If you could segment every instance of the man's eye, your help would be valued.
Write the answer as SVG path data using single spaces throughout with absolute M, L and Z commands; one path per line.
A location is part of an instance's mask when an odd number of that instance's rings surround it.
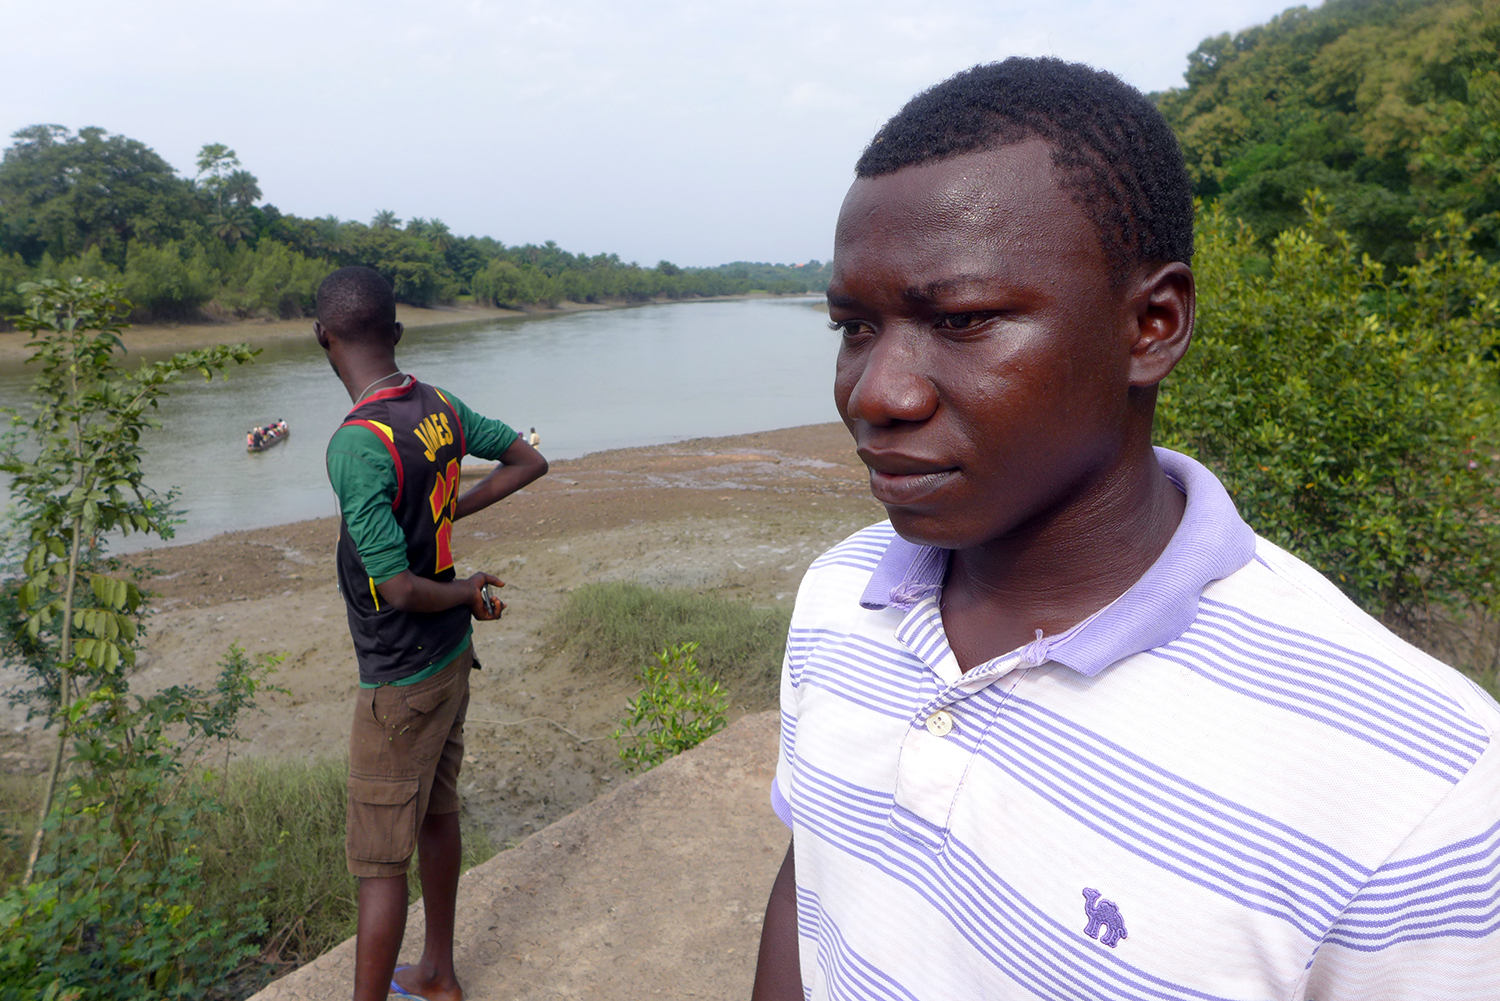
M 855 320 L 846 321 L 829 321 L 829 327 L 846 338 L 858 336 L 870 330 L 868 324 Z
M 942 314 L 938 319 L 937 326 L 942 329 L 957 330 L 965 330 L 977 325 L 987 318 L 989 314 L 979 313 Z

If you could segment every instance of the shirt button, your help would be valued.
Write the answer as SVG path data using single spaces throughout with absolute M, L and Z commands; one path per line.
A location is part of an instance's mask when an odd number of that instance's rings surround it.
M 928 717 L 925 723 L 927 731 L 935 737 L 944 737 L 954 729 L 954 718 L 946 711 L 938 711 Z

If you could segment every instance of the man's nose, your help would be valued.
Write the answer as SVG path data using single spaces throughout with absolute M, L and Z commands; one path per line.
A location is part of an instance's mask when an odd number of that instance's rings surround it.
M 938 399 L 937 389 L 927 369 L 924 353 L 914 338 L 898 330 L 878 334 L 858 359 L 854 382 L 846 407 L 846 416 L 878 427 L 900 422 L 919 422 L 930 418 L 936 410 Z

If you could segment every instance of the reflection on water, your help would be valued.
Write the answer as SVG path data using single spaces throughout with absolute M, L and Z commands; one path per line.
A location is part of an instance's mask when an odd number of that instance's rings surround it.
M 548 458 L 570 458 L 594 451 L 836 420 L 831 388 L 836 341 L 812 298 L 669 304 L 501 321 L 490 325 L 408 330 L 397 352 L 403 370 L 451 391 L 475 409 L 524 431 L 535 425 Z M 178 541 L 196 541 L 227 530 L 258 527 L 336 513 L 323 466 L 324 447 L 350 404 L 310 334 L 305 342 L 270 345 L 255 364 L 231 372 L 228 382 L 184 380 L 162 407 L 162 429 L 148 437 L 147 482 L 162 491 L 175 486 L 188 521 L 178 529 Z M 286 442 L 258 455 L 245 452 L 245 432 L 252 424 L 278 418 L 288 420 L 292 433 Z M 14 407 L 25 401 L 28 378 L 24 370 L 0 372 L 0 402 Z

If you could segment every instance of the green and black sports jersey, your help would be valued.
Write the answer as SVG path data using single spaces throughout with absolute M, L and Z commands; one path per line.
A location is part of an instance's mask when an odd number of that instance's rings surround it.
M 344 597 L 362 685 L 396 684 L 440 668 L 462 649 L 469 638 L 471 614 L 467 605 L 432 614 L 400 612 L 381 599 L 377 586 L 403 570 L 440 582 L 453 580 L 452 525 L 459 489 L 460 461 L 469 449 L 465 424 L 486 440 L 481 450 L 494 458 L 515 440 L 515 432 L 500 422 L 480 418 L 434 387 L 412 379 L 400 386 L 374 394 L 353 408 L 329 444 L 329 477 L 340 497 L 342 518 L 337 558 L 338 580 Z

